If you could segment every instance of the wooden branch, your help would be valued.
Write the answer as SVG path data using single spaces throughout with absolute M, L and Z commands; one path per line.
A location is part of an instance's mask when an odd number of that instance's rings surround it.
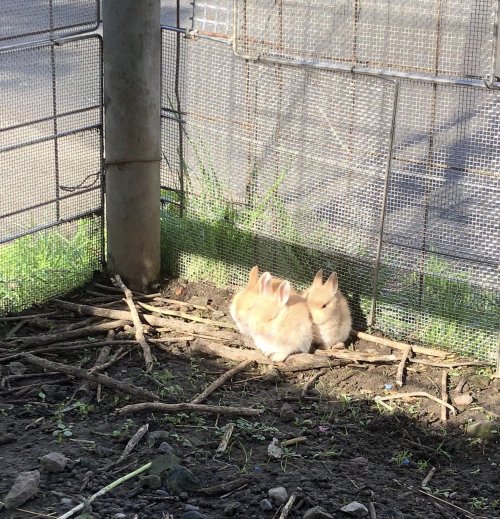
M 291 511 L 298 496 L 297 492 L 293 492 L 286 503 L 283 507 L 279 516 L 279 519 L 286 519 L 289 515 Z
M 252 416 L 258 416 L 265 411 L 261 409 L 255 409 L 243 407 L 237 407 L 221 406 L 187 403 L 182 403 L 172 404 L 157 402 L 147 402 L 145 403 L 133 404 L 122 407 L 118 411 L 119 414 L 127 414 L 139 412 L 149 412 L 174 413 L 184 411 L 193 411 L 203 413 L 211 413 L 229 415 Z
M 226 322 L 218 321 L 210 319 L 202 318 L 194 315 L 176 311 L 166 309 L 150 305 L 140 302 L 137 303 L 148 311 L 153 312 L 159 313 L 164 315 L 176 317 L 217 327 L 226 328 L 236 330 L 237 328 L 234 324 Z
M 189 352 L 221 357 L 231 360 L 241 362 L 245 360 L 252 360 L 261 365 L 273 365 L 273 362 L 266 356 L 259 351 L 255 350 L 248 350 L 225 346 L 215 343 L 206 341 L 202 339 L 197 339 L 190 344 Z M 350 361 L 345 359 L 330 359 L 327 357 L 303 353 L 291 355 L 284 363 L 275 364 L 276 369 L 283 372 L 293 372 L 332 367 L 333 366 L 342 366 L 350 363 Z
M 198 404 L 205 400 L 205 399 L 219 387 L 224 384 L 227 380 L 231 379 L 234 375 L 250 366 L 255 363 L 252 359 L 243 361 L 235 367 L 226 372 L 213 382 L 200 394 L 190 402 L 194 404 Z
M 408 345 L 406 349 L 404 352 L 399 364 L 398 367 L 396 375 L 396 385 L 400 386 L 401 388 L 404 384 L 403 378 L 407 360 L 411 356 L 412 352 L 412 346 Z
M 164 303 L 181 306 L 187 307 L 191 307 L 197 309 L 206 311 L 211 309 L 208 306 L 198 305 L 183 301 L 173 299 L 165 298 L 161 296 L 160 297 L 156 297 L 155 300 Z
M 95 373 L 91 373 L 79 368 L 72 366 L 43 359 L 28 353 L 23 353 L 22 358 L 27 362 L 52 371 L 56 371 L 101 384 L 106 387 L 143 399 L 150 401 L 158 400 L 159 398 L 151 392 L 130 384 L 125 383 L 104 375 Z
M 360 331 L 354 331 L 353 334 L 359 339 L 361 339 L 388 347 L 405 351 L 409 345 L 408 344 L 374 336 Z M 425 354 L 424 355 L 444 358 L 449 356 L 449 353 L 444 351 L 435 349 L 427 348 L 415 345 L 411 345 L 412 349 L 415 353 Z
M 28 320 L 45 317 L 50 316 L 57 314 L 57 311 L 52 311 L 48 312 L 36 314 L 26 315 L 11 316 L 5 317 L 0 317 L 0 322 L 2 322 Z
M 21 338 L 16 338 L 16 340 L 22 340 L 23 347 L 38 346 L 69 340 L 96 334 L 104 333 L 110 330 L 119 328 L 124 326 L 128 322 L 121 320 L 114 320 L 114 321 L 102 323 L 59 333 L 53 333 L 44 335 L 40 335 Z
M 436 397 L 426 392 L 410 392 L 408 393 L 404 393 L 392 395 L 382 397 L 378 396 L 374 399 L 380 401 L 385 401 L 405 398 L 424 397 L 428 398 L 438 403 L 443 406 L 447 407 L 451 411 L 453 415 L 456 415 L 457 413 L 456 409 L 451 405 Z
M 486 362 L 476 361 L 460 361 L 445 363 L 434 362 L 429 360 L 423 359 L 417 359 L 411 358 L 407 360 L 412 363 L 426 365 L 434 367 L 439 367 L 447 369 L 453 369 L 457 367 L 474 366 L 480 367 L 485 366 L 489 366 L 490 364 Z
M 142 314 L 142 318 L 149 324 L 153 326 L 166 328 L 173 331 L 177 331 L 186 334 L 198 333 L 200 334 L 213 332 L 212 327 L 199 323 L 187 323 L 179 319 L 172 319 L 159 317 L 146 314 Z M 86 315 L 95 315 L 112 319 L 132 321 L 132 316 L 130 312 L 86 305 L 81 305 L 67 301 L 57 300 L 53 300 L 58 306 Z M 219 338 L 238 344 L 242 343 L 242 338 L 239 333 L 224 331 L 218 331 Z
M 447 387 L 448 383 L 448 372 L 446 369 L 442 371 L 441 384 L 441 398 L 444 403 L 448 403 L 449 399 L 448 391 Z M 447 409 L 445 406 L 441 406 L 441 410 L 440 417 L 442 421 L 447 421 L 448 418 L 447 413 Z
M 321 350 L 319 349 L 315 351 L 315 355 L 328 356 L 326 357 L 341 359 L 346 359 L 352 362 L 382 363 L 388 363 L 397 362 L 399 359 L 394 355 L 366 354 L 368 353 L 358 352 L 351 350 L 337 350 L 333 349 L 329 350 Z
M 143 326 L 140 320 L 137 310 L 133 301 L 133 296 L 130 290 L 123 282 L 119 274 L 115 274 L 114 281 L 124 293 L 126 298 L 126 302 L 130 310 L 135 330 L 135 337 L 142 349 L 146 368 L 146 372 L 151 372 L 154 363 L 150 347 L 145 338 L 144 333 Z
M 323 368 L 315 374 L 303 387 L 301 395 L 305 397 L 309 389 L 316 381 L 318 379 L 322 376 L 327 372 L 327 368 Z
M 423 488 L 427 487 L 428 484 L 435 474 L 436 470 L 436 467 L 431 467 L 431 468 L 428 473 L 424 479 L 421 484 L 421 488 Z

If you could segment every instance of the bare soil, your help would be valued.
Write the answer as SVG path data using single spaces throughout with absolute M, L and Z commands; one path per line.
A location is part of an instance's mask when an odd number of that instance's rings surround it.
M 66 349 L 82 339 L 63 342 L 61 350 L 54 350 L 54 344 L 28 346 L 18 337 L 32 337 L 89 324 L 88 316 L 78 316 L 49 303 L 24 314 L 57 313 L 27 320 L 20 329 L 17 320 L 0 320 L 0 475 L 0 497 L 2 501 L 20 471 L 41 470 L 39 493 L 21 508 L 47 517 L 58 516 L 113 481 L 172 449 L 179 462 L 197 477 L 202 489 L 177 492 L 169 490 L 163 473 L 159 481 L 141 474 L 92 502 L 89 512 L 97 519 L 209 517 L 269 518 L 280 517 L 280 504 L 274 501 L 269 512 L 260 508 L 270 488 L 281 486 L 298 497 L 287 517 L 300 519 L 313 506 L 321 506 L 334 518 L 350 518 L 340 508 L 354 501 L 373 507 L 377 519 L 500 518 L 500 457 L 497 441 L 466 437 L 465 427 L 469 422 L 497 420 L 500 413 L 499 380 L 491 377 L 491 368 L 466 367 L 449 370 L 448 391 L 453 398 L 456 386 L 474 398 L 471 404 L 457 408 L 459 413 L 442 422 L 438 403 L 423 397 L 386 402 L 392 410 L 374 402 L 374 396 L 422 390 L 440 398 L 442 368 L 416 364 L 407 366 L 404 388 L 395 388 L 396 364 L 359 364 L 330 368 L 302 395 L 303 386 L 318 370 L 289 373 L 258 365 L 240 372 L 210 395 L 204 404 L 241 406 L 265 410 L 258 418 L 190 412 L 119 415 L 117 409 L 140 400 L 104 387 L 97 402 L 95 386 L 89 394 L 77 392 L 82 380 L 56 372 L 47 372 L 12 354 L 36 350 L 39 357 L 87 369 L 93 366 L 101 348 L 92 345 L 106 336 L 102 334 L 85 336 L 86 344 L 77 349 Z M 236 364 L 220 358 L 186 355 L 186 340 L 170 342 L 166 351 L 151 346 L 157 362 L 153 371 L 147 375 L 139 346 L 122 345 L 127 355 L 106 370 L 110 377 L 153 391 L 165 402 L 189 402 L 211 382 Z M 169 308 L 229 321 L 226 315 L 230 292 L 207 285 L 171 280 L 162 290 L 163 296 L 208 307 L 207 312 L 172 304 Z M 101 306 L 121 297 L 93 284 L 65 299 Z M 48 473 L 41 468 L 39 457 L 55 451 L 63 453 L 69 460 L 63 473 Z M 144 423 L 149 425 L 148 433 L 122 462 L 117 462 L 127 442 Z M 281 460 L 268 456 L 268 446 L 275 437 L 280 441 L 303 437 L 300 443 L 284 448 Z M 388 355 L 392 350 L 359 340 L 348 347 L 356 351 Z M 217 457 L 216 453 L 227 423 L 236 425 L 226 451 Z M 31 512 L 0 509 L 0 516 L 7 519 L 35 517 Z M 147 338 L 173 337 L 177 334 L 150 328 Z M 26 369 L 21 376 L 12 376 L 12 371 L 18 372 L 11 362 L 21 362 Z M 433 466 L 437 470 L 425 489 L 420 485 Z M 134 336 L 127 330 L 117 333 L 117 341 Z M 234 488 L 206 488 L 234 482 Z M 159 439 L 147 435 L 156 431 L 164 431 Z M 199 508 L 200 515 L 189 511 L 189 505 Z M 122 301 L 112 308 L 127 309 Z M 213 326 L 212 336 L 220 332 Z

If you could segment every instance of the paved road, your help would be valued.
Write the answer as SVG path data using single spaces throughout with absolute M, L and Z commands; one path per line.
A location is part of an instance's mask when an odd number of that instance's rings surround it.
M 59 195 L 70 195 L 75 187 L 92 185 L 99 170 L 99 139 L 95 130 L 62 138 L 58 142 L 59 172 L 55 170 L 55 146 L 52 140 L 43 141 L 53 133 L 54 127 L 50 118 L 53 113 L 51 54 L 49 49 L 35 49 L 0 54 L 0 129 L 18 127 L 9 131 L 0 131 L 0 150 L 37 139 L 43 142 L 0 153 L 0 240 L 29 228 L 54 222 L 58 216 L 65 218 L 96 208 L 100 202 L 97 191 L 73 198 L 61 204 L 42 205 L 57 195 L 57 183 L 61 189 Z M 55 55 L 57 83 L 57 112 L 62 113 L 99 104 L 99 47 L 97 39 L 66 45 L 56 49 Z M 3 0 L 0 15 L 0 47 L 46 38 L 49 12 L 46 0 Z M 95 16 L 95 3 L 91 0 L 58 0 L 54 20 L 55 26 L 66 26 L 88 22 Z M 57 130 L 62 133 L 99 123 L 98 109 L 60 119 Z M 162 0 L 161 24 L 176 25 L 177 0 Z M 181 0 L 181 26 L 189 26 L 192 9 L 190 0 Z M 39 204 L 36 209 L 6 217 L 5 215 Z M 27 123 L 45 118 L 47 120 L 34 124 Z M 28 36 L 14 38 L 21 33 Z

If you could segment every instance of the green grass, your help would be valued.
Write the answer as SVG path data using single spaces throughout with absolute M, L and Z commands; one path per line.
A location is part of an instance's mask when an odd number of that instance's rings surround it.
M 100 222 L 96 219 L 85 219 L 65 227 L 65 233 L 55 228 L 19 238 L 12 242 L 0 246 L 0 314 L 19 311 L 71 290 L 89 280 L 92 276 L 94 270 L 100 268 Z

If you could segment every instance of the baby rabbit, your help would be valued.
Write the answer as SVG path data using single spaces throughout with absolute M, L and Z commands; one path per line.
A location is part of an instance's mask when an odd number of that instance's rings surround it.
M 351 331 L 352 323 L 350 309 L 347 301 L 338 288 L 338 277 L 335 272 L 331 274 L 327 281 L 323 284 L 323 272 L 321 268 L 317 273 L 311 286 L 302 294 L 306 299 L 308 308 L 311 315 L 314 341 L 321 349 L 328 349 L 343 346 Z
M 291 354 L 297 352 L 309 352 L 312 340 L 312 325 L 305 299 L 300 295 L 292 291 L 289 281 L 281 281 L 278 287 L 273 291 L 273 279 L 267 271 L 259 278 L 259 297 L 254 307 L 249 313 L 248 326 L 257 348 L 276 362 L 282 362 Z
M 247 285 L 235 295 L 230 305 L 230 314 L 240 332 L 244 335 L 250 336 L 250 332 L 248 328 L 248 315 L 250 311 L 254 306 L 259 296 L 259 269 L 256 264 L 250 271 Z M 271 280 L 273 289 L 277 288 L 282 280 L 276 278 Z

